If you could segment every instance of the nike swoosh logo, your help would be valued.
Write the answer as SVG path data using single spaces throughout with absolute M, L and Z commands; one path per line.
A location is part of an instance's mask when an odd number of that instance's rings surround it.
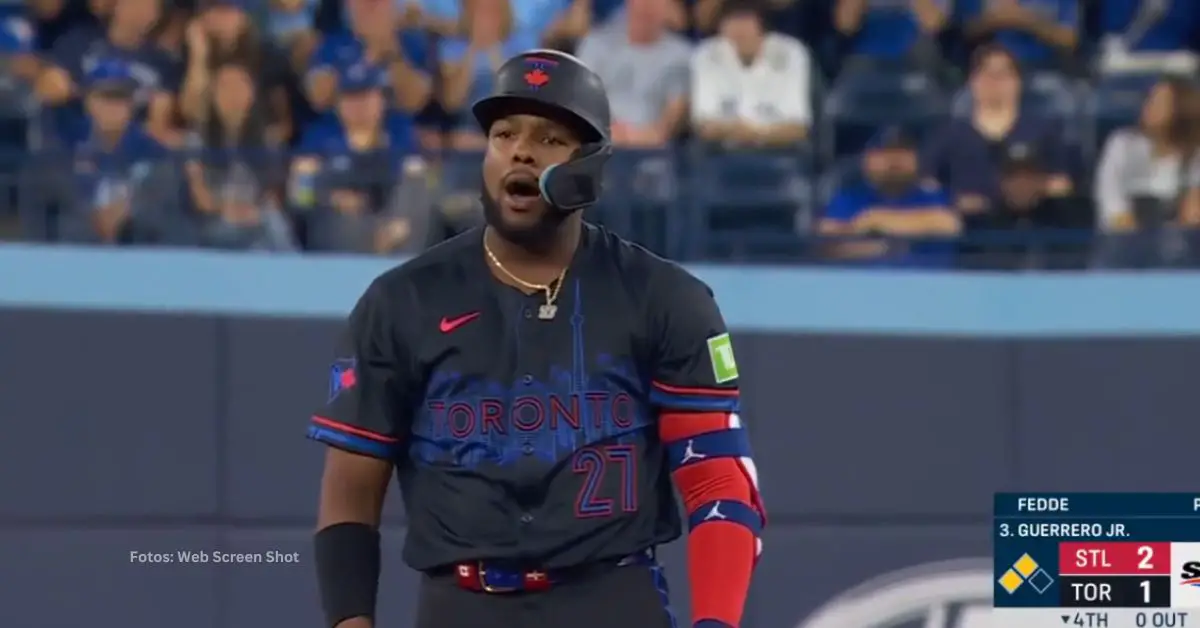
M 474 320 L 480 316 L 480 312 L 473 312 L 454 318 L 447 318 L 443 317 L 440 322 L 439 328 L 442 333 L 449 333 L 466 324 Z

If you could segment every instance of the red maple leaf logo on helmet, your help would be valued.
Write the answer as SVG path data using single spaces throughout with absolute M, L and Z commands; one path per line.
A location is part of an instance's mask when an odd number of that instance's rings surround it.
M 539 88 L 547 84 L 550 80 L 549 75 L 539 68 L 535 68 L 524 75 L 525 82 L 530 86 L 534 88 Z

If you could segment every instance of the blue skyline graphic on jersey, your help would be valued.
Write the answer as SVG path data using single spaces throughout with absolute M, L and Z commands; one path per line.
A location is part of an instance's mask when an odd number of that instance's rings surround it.
M 532 459 L 554 464 L 584 447 L 603 441 L 618 444 L 633 443 L 638 433 L 651 425 L 646 386 L 632 360 L 619 359 L 609 354 L 598 354 L 589 370 L 585 344 L 580 281 L 573 284 L 573 304 L 570 320 L 572 345 L 570 366 L 552 367 L 548 381 L 516 381 L 511 384 L 471 379 L 458 372 L 438 371 L 430 375 L 420 414 L 414 424 L 410 448 L 411 458 L 422 463 L 451 464 L 471 468 L 487 463 L 505 466 Z M 570 420 L 577 418 L 578 429 Z

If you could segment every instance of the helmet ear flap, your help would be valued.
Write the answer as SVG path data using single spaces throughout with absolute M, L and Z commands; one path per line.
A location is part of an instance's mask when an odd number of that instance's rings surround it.
M 604 142 L 595 142 L 583 145 L 573 153 L 572 158 L 565 162 L 548 167 L 542 173 L 539 179 L 539 187 L 542 197 L 552 206 L 561 211 L 572 212 L 592 207 L 599 200 L 603 186 L 603 168 L 612 154 L 612 146 Z

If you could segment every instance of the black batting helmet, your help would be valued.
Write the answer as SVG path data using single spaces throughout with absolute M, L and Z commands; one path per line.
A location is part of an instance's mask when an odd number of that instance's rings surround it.
M 597 202 L 600 192 L 603 166 L 611 154 L 611 118 L 608 97 L 600 77 L 580 60 L 572 55 L 552 50 L 530 50 L 509 59 L 500 67 L 495 78 L 493 93 L 472 105 L 472 111 L 485 134 L 499 118 L 517 113 L 526 113 L 562 119 L 580 134 L 584 144 L 569 162 L 548 167 L 543 173 L 540 182 L 543 197 L 553 206 L 565 211 L 573 211 L 587 207 Z

